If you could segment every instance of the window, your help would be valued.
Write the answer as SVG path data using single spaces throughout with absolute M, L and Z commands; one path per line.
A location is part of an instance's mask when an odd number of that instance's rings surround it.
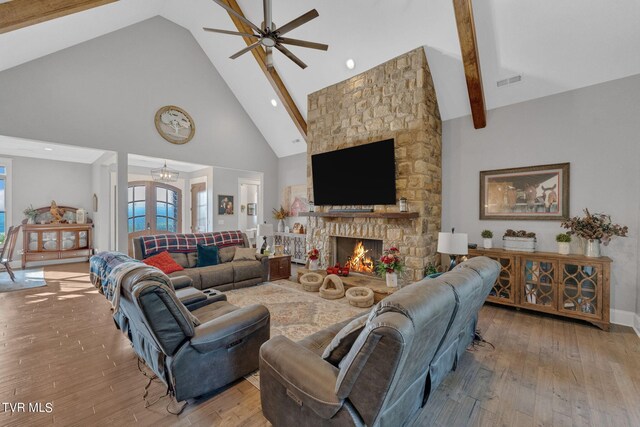
M 11 224 L 10 212 L 11 206 L 10 189 L 10 177 L 11 159 L 0 159 L 0 245 L 4 242 L 5 236 L 8 228 Z
M 161 231 L 176 232 L 177 228 L 178 212 L 179 208 L 178 203 L 178 192 L 164 187 L 156 187 L 156 230 Z
M 146 226 L 146 185 L 135 185 L 128 188 L 128 232 L 130 233 L 145 230 Z
M 181 192 L 179 188 L 164 184 L 149 181 L 129 182 L 128 193 L 127 213 L 128 221 L 128 234 L 142 232 L 152 234 L 156 232 L 166 232 L 173 233 L 181 231 Z

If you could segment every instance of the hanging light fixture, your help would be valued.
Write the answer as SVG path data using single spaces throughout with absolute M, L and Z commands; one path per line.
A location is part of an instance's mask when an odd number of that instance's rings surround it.
M 167 183 L 170 182 L 177 182 L 179 175 L 179 171 L 171 169 L 167 167 L 166 160 L 164 166 L 160 168 L 151 170 L 151 175 L 154 181 Z

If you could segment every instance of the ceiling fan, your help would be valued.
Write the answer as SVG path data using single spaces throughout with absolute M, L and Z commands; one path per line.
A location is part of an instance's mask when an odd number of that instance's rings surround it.
M 317 10 L 313 9 L 284 25 L 278 28 L 274 24 L 272 20 L 271 7 L 271 0 L 263 0 L 264 20 L 260 28 L 254 24 L 237 12 L 231 7 L 221 0 L 212 0 L 240 20 L 253 29 L 255 33 L 240 32 L 209 28 L 202 28 L 206 31 L 225 34 L 236 35 L 253 38 L 257 41 L 231 56 L 230 59 L 235 59 L 248 52 L 256 48 L 261 47 L 265 47 L 267 67 L 269 68 L 273 67 L 272 48 L 276 48 L 295 63 L 303 69 L 308 66 L 283 45 L 285 44 L 327 51 L 329 45 L 284 37 L 283 35 L 319 16 Z

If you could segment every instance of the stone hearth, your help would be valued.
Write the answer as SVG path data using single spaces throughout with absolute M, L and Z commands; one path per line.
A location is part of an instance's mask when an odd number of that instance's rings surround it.
M 392 138 L 395 140 L 396 176 L 397 198 L 407 197 L 410 211 L 420 214 L 416 219 L 310 217 L 307 229 L 307 243 L 309 247 L 316 246 L 321 252 L 321 265 L 325 267 L 333 262 L 332 238 L 338 236 L 382 240 L 384 248 L 398 246 L 407 266 L 404 281 L 420 280 L 424 275 L 424 269 L 429 262 L 434 262 L 441 214 L 441 123 L 436 96 L 424 49 L 419 48 L 349 79 L 308 95 L 308 142 L 307 146 L 308 168 L 307 173 L 309 194 L 312 201 L 313 188 L 311 165 L 311 155 Z M 374 212 L 399 212 L 397 205 L 374 205 Z M 329 206 L 316 207 L 316 211 L 329 211 Z

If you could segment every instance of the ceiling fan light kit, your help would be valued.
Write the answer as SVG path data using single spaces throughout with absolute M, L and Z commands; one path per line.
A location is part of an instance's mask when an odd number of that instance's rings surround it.
M 327 51 L 328 45 L 324 44 L 295 39 L 287 38 L 282 36 L 287 33 L 319 16 L 317 10 L 313 9 L 278 28 L 272 21 L 272 15 L 271 0 L 263 0 L 264 21 L 260 27 L 256 25 L 237 12 L 222 0 L 212 0 L 254 30 L 254 33 L 241 32 L 210 28 L 203 28 L 205 31 L 247 37 L 257 40 L 255 42 L 234 54 L 230 56 L 230 59 L 235 59 L 248 52 L 258 47 L 264 47 L 267 57 L 267 68 L 273 67 L 272 52 L 272 47 L 278 50 L 303 69 L 308 66 L 283 45 L 289 45 Z

